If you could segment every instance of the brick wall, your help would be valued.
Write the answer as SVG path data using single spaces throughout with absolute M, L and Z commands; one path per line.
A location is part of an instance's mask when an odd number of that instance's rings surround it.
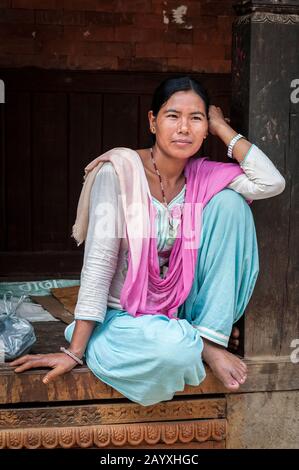
M 232 6 L 234 0 L 168 0 L 0 0 L 0 67 L 35 66 L 45 68 L 122 70 L 165 71 L 230 72 L 231 62 L 231 29 L 234 12 Z

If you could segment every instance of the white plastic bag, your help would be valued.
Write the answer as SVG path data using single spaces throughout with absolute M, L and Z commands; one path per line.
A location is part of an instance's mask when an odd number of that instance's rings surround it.
M 5 312 L 0 311 L 0 349 L 1 347 L 0 355 L 6 362 L 14 359 L 29 351 L 30 347 L 35 343 L 36 339 L 33 326 L 25 319 L 19 317 L 16 313 L 17 309 L 26 297 L 25 295 L 21 296 L 17 304 L 13 305 L 12 299 L 13 297 L 12 292 L 8 292 L 4 294 L 3 299 L 5 308 Z

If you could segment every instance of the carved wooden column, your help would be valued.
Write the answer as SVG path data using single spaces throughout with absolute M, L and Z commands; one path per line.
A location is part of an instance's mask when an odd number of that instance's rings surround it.
M 260 273 L 254 293 L 245 315 L 244 348 L 245 357 L 262 356 L 289 356 L 292 351 L 291 341 L 299 337 L 299 209 L 299 0 L 254 0 L 236 2 L 235 9 L 238 15 L 233 25 L 232 106 L 232 124 L 266 153 L 285 177 L 287 185 L 285 191 L 279 196 L 254 203 L 253 208 L 260 250 Z

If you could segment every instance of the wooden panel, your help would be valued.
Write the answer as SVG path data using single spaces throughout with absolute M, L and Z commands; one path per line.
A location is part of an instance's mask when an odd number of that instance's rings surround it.
M 70 122 L 69 135 L 69 171 L 68 175 L 69 183 L 69 210 L 68 233 L 70 235 L 76 216 L 76 211 L 82 185 L 85 166 L 92 160 L 102 153 L 102 94 L 96 94 L 82 93 L 74 94 L 70 94 L 69 115 Z M 68 240 L 68 248 L 75 251 L 78 251 L 75 241 L 69 237 Z
M 67 227 L 68 215 L 68 164 L 67 157 L 68 153 L 67 142 L 68 137 L 67 114 L 67 98 L 65 94 L 38 93 L 33 96 L 32 111 L 32 123 L 34 134 L 32 154 L 33 160 L 32 164 L 33 178 L 32 182 L 33 200 L 33 251 L 46 250 L 65 250 L 68 233 Z
M 287 279 L 289 251 L 289 235 L 290 217 L 295 216 L 290 214 L 290 199 L 288 162 L 298 157 L 288 147 L 289 133 L 289 98 L 291 78 L 296 69 L 299 74 L 296 50 L 288 45 L 298 42 L 298 26 L 283 24 L 283 16 L 275 23 L 266 20 L 262 22 L 258 19 L 248 17 L 248 22 L 240 23 L 234 27 L 233 84 L 232 96 L 235 112 L 241 119 L 243 132 L 268 155 L 286 179 L 287 187 L 281 195 L 268 199 L 254 202 L 252 208 L 255 220 L 259 247 L 260 263 L 260 272 L 252 298 L 246 310 L 245 321 L 245 357 L 280 355 L 283 341 L 283 327 L 287 295 Z M 296 62 L 296 67 L 290 66 Z
M 289 181 L 288 193 L 290 198 L 289 215 L 289 234 L 287 260 L 287 264 L 288 268 L 287 272 L 286 293 L 282 322 L 281 349 L 280 354 L 287 355 L 294 350 L 290 348 L 292 340 L 299 338 L 299 242 L 299 164 L 298 160 L 299 150 L 299 114 L 291 114 L 290 119 L 290 146 L 288 158 L 288 172 L 290 176 Z
M 177 76 L 177 73 L 155 72 L 133 72 L 84 71 L 68 70 L 52 70 L 32 68 L 27 67 L 21 70 L 11 69 L 1 69 L 1 77 L 5 82 L 6 86 L 6 90 L 25 90 L 29 92 L 47 91 L 52 92 L 92 93 L 101 91 L 103 93 L 130 93 L 138 95 L 143 94 L 151 94 L 160 82 L 168 77 Z M 194 73 L 189 75 L 200 79 L 203 84 L 212 93 L 216 90 L 227 93 L 230 87 L 230 74 L 224 74 Z M 22 80 L 20 83 L 20 76 L 22 76 Z
M 152 95 L 148 94 L 144 94 L 140 96 L 139 105 L 139 120 L 138 124 L 139 128 L 138 137 L 138 148 L 146 148 L 151 147 L 153 143 L 151 138 L 151 134 L 149 130 L 148 112 L 151 108 Z
M 0 104 L 0 251 L 4 250 L 7 244 L 6 241 L 6 193 L 5 170 L 5 116 L 4 112 L 5 108 L 3 104 Z
M 227 397 L 227 413 L 228 425 L 227 448 L 232 449 L 297 449 L 298 453 L 299 419 L 299 391 L 267 393 L 252 393 L 231 395 Z
M 5 111 L 5 131 L 6 135 L 5 156 L 6 219 L 6 250 L 11 251 L 32 250 L 31 233 L 31 224 L 32 220 L 31 207 L 31 187 L 32 183 L 31 174 L 31 131 L 30 108 L 30 95 L 27 93 L 12 93 L 8 92 L 6 96 Z
M 76 251 L 42 252 L 0 252 L 1 264 L 1 281 L 8 280 L 17 281 L 25 275 L 33 280 L 42 277 L 60 278 L 66 276 L 77 279 L 80 274 L 83 260 L 83 253 L 81 249 Z
M 115 147 L 127 147 L 136 149 L 138 146 L 138 97 L 131 94 L 108 94 L 104 96 L 103 109 L 103 152 Z

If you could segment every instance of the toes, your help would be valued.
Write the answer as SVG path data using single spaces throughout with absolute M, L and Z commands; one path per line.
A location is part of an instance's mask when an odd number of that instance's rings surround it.
M 236 369 L 233 369 L 231 372 L 231 374 L 233 378 L 236 381 L 240 384 L 244 383 L 244 379 L 242 373 L 240 373 L 240 371 Z
M 247 372 L 247 366 L 240 358 L 235 355 L 234 356 L 234 365 L 244 373 L 246 374 Z
M 233 391 L 238 389 L 240 384 L 239 384 L 238 380 L 235 379 L 231 374 L 227 374 L 227 375 L 223 377 L 223 383 L 226 388 Z
M 242 361 L 240 361 L 240 367 L 243 373 L 246 374 L 247 374 L 247 365 Z
M 231 335 L 232 337 L 237 339 L 238 337 L 239 339 L 240 333 L 239 328 L 235 326 L 236 327 L 233 327 Z

